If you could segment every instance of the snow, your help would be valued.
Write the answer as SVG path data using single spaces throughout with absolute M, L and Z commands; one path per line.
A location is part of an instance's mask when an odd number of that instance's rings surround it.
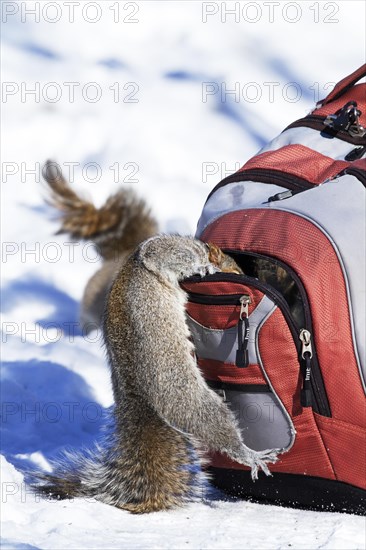
M 343 514 L 307 512 L 231 500 L 216 492 L 177 510 L 138 517 L 91 500 L 55 502 L 37 499 L 25 486 L 22 472 L 31 465 L 49 469 L 49 460 L 64 448 L 90 447 L 99 434 L 106 412 L 113 402 L 108 370 L 98 331 L 83 336 L 78 323 L 78 307 L 85 283 L 100 263 L 88 245 L 72 245 L 65 236 L 55 235 L 58 225 L 53 210 L 45 204 L 40 168 L 47 158 L 56 159 L 77 190 L 88 195 L 99 205 L 122 184 L 130 184 L 150 202 L 163 231 L 193 233 L 203 204 L 211 188 L 224 176 L 236 169 L 293 120 L 306 114 L 330 86 L 363 63 L 365 6 L 363 2 L 182 2 L 85 2 L 74 3 L 74 22 L 68 22 L 71 7 L 65 2 L 2 2 L 3 141 L 2 146 L 2 390 L 2 529 L 4 549 L 111 548 L 365 548 L 366 528 L 364 518 Z M 225 7 L 237 9 L 236 15 L 225 14 Z
M 362 518 L 338 514 L 306 512 L 297 510 L 258 505 L 241 501 L 227 502 L 220 500 L 201 501 L 176 510 L 140 516 L 134 516 L 101 503 L 86 500 L 37 502 L 37 497 L 27 492 L 21 474 L 11 465 L 3 460 L 4 475 L 8 485 L 3 517 L 4 548 L 48 548 L 52 549 L 127 548 L 221 549 L 236 548 L 256 549 L 261 548 L 294 548 L 298 549 L 321 548 L 341 549 L 362 547 Z

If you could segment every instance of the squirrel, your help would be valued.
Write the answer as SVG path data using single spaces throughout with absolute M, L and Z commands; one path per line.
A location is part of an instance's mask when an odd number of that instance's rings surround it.
M 224 453 L 237 462 L 251 467 L 253 480 L 257 478 L 259 468 L 270 475 L 266 462 L 276 462 L 276 450 L 256 452 L 244 444 L 236 418 L 222 399 L 206 385 L 198 367 L 185 315 L 186 294 L 179 284 L 182 280 L 195 274 L 203 276 L 220 270 L 220 265 L 211 263 L 222 259 L 218 250 L 190 237 L 156 235 L 141 243 L 123 264 L 115 278 L 108 295 L 103 326 L 104 341 L 110 366 L 115 403 L 115 427 L 110 447 L 86 459 L 81 458 L 68 474 L 62 466 L 53 474 L 43 474 L 42 479 L 47 483 L 39 488 L 42 492 L 57 498 L 89 496 L 134 513 L 142 513 L 167 509 L 184 503 L 197 485 L 199 474 L 192 469 L 192 446 L 199 442 L 209 450 Z

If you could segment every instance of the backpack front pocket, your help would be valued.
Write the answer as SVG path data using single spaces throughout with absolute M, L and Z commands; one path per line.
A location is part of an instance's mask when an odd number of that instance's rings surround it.
M 202 278 L 192 278 L 184 282 L 183 287 L 188 293 L 187 317 L 190 330 L 195 346 L 197 361 L 208 385 L 222 396 L 236 416 L 246 444 L 257 451 L 275 447 L 287 452 L 292 446 L 295 439 L 295 430 L 289 414 L 280 399 L 271 381 L 271 369 L 269 364 L 263 363 L 259 349 L 260 334 L 278 308 L 277 304 L 266 294 L 254 286 L 237 280 L 241 277 L 237 275 L 235 281 L 231 280 L 231 274 L 216 274 Z M 296 346 L 292 340 L 292 350 L 295 354 L 297 378 L 299 375 Z M 275 330 L 277 323 L 271 325 L 271 330 Z M 273 338 L 280 337 L 274 331 Z

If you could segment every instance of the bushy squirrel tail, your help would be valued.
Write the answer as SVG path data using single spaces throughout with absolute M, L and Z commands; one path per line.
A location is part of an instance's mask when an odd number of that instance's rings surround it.
M 37 495 L 43 496 L 49 499 L 60 500 L 71 499 L 78 497 L 92 498 L 98 496 L 99 485 L 103 485 L 103 479 L 106 475 L 106 470 L 108 462 L 107 456 L 97 444 L 95 447 L 81 452 L 76 452 L 64 451 L 56 460 L 50 461 L 53 465 L 55 473 L 48 473 L 33 470 L 27 473 L 27 481 Z
M 43 475 L 38 475 L 38 481 L 42 482 L 42 484 L 33 486 L 37 493 L 41 494 L 49 498 L 60 500 L 71 499 L 75 497 L 91 496 L 89 491 L 83 491 L 81 483 L 79 479 L 64 479 L 51 475 L 45 474 Z
M 56 461 L 52 461 L 54 473 L 29 472 L 27 481 L 38 495 L 51 499 L 60 500 L 78 498 L 92 498 L 136 514 L 168 509 L 198 498 L 206 483 L 205 475 L 201 473 L 197 456 L 187 438 L 167 425 L 154 412 L 144 425 L 142 417 L 136 425 L 127 420 L 125 431 L 120 436 L 112 435 L 107 445 L 99 446 L 80 452 L 64 452 Z M 148 438 L 152 439 L 153 446 L 148 444 Z
M 158 225 L 151 213 L 144 200 L 138 197 L 132 188 L 124 188 L 115 194 L 109 197 L 102 207 L 96 208 L 93 203 L 79 196 L 70 186 L 62 174 L 58 165 L 49 159 L 44 166 L 43 174 L 51 192 L 47 202 L 59 210 L 61 214 L 61 227 L 57 234 L 68 233 L 75 240 L 89 240 L 93 241 L 104 259 L 114 259 L 125 251 L 132 250 L 140 243 L 158 232 Z

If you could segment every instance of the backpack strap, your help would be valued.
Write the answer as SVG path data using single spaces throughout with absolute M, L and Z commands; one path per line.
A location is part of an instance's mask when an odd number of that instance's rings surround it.
M 363 77 L 366 76 L 366 63 L 359 68 L 355 71 L 337 83 L 333 90 L 327 95 L 325 99 L 321 100 L 317 103 L 317 108 L 323 106 L 340 97 Z

